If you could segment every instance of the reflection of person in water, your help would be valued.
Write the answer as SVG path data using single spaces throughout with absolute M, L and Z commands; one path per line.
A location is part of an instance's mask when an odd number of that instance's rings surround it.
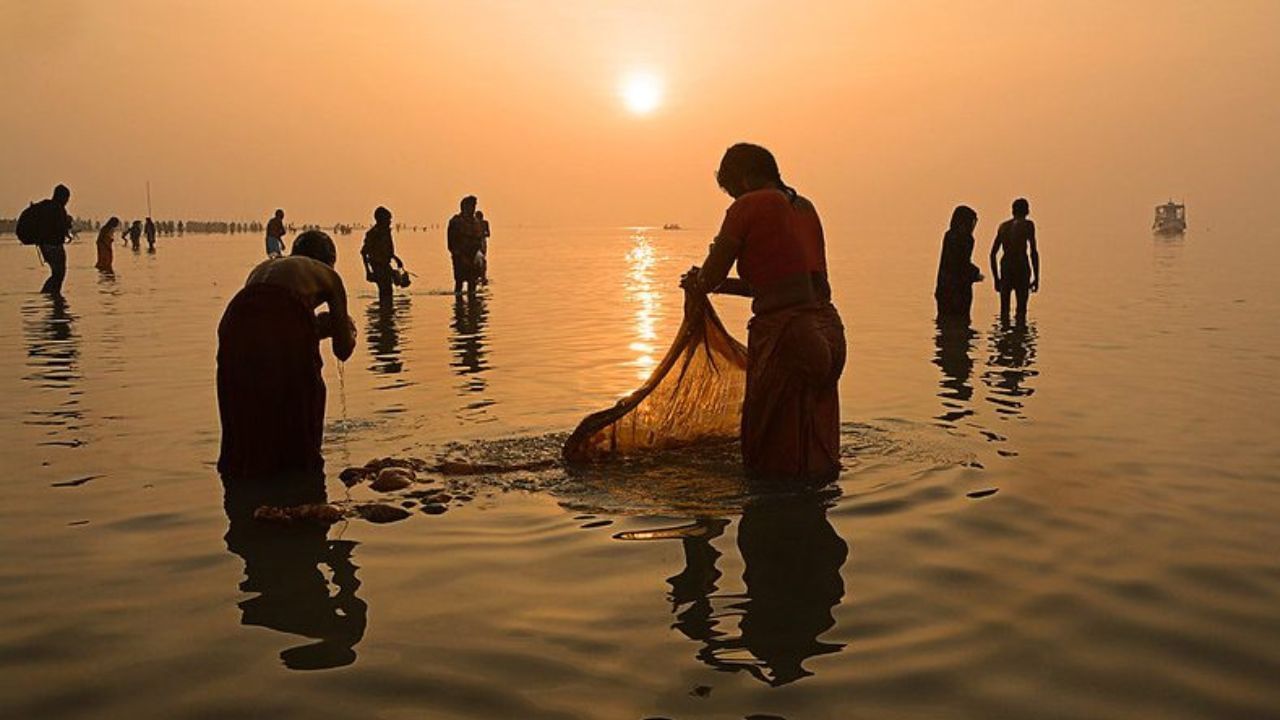
M 246 573 L 239 589 L 257 596 L 238 602 L 243 625 L 263 627 L 319 640 L 282 651 L 280 656 L 287 668 L 300 670 L 348 666 L 356 660 L 355 646 L 363 639 L 367 621 L 367 606 L 356 594 L 360 585 L 351 556 L 357 542 L 328 539 L 328 526 L 304 523 L 282 526 L 252 520 L 253 510 L 264 504 L 285 506 L 326 501 L 323 476 L 317 475 L 276 483 L 224 482 L 224 505 L 229 523 L 225 539 L 228 550 L 244 559 Z M 328 567 L 338 592 L 333 594 L 321 566 Z
M 942 372 L 941 389 L 938 393 L 944 407 L 944 412 L 936 418 L 948 425 L 974 413 L 969 404 L 973 396 L 973 388 L 970 382 L 974 364 L 971 354 L 976 333 L 965 323 L 961 324 L 939 317 L 937 324 L 934 363 Z
M 988 400 L 998 406 L 996 411 L 1003 415 L 1020 416 L 1026 398 L 1034 394 L 1035 389 L 1025 386 L 1028 380 L 1039 375 L 1035 369 L 1037 332 L 1034 325 L 1018 325 L 1008 326 L 1001 323 L 992 329 L 990 334 L 991 354 L 988 361 L 989 370 L 983 374 L 984 381 L 991 389 L 992 393 Z
M 374 372 L 381 374 L 393 374 L 401 372 L 403 368 L 401 344 L 401 327 L 403 318 L 409 308 L 409 295 L 398 295 L 390 302 L 370 303 L 367 307 L 367 329 L 366 336 L 373 361 L 369 368 Z
M 455 373 L 463 376 L 482 374 L 488 367 L 486 357 L 487 353 L 485 331 L 488 316 L 487 303 L 484 297 L 477 295 L 466 298 L 456 297 L 455 299 L 450 346 L 454 359 L 451 364 Z M 469 389 L 474 392 L 482 390 L 486 385 L 477 377 L 476 381 L 468 384 Z
M 717 669 L 729 671 L 745 670 L 761 681 L 777 687 L 813 674 L 802 665 L 810 657 L 842 651 L 844 645 L 820 641 L 820 636 L 836 624 L 831 609 L 839 604 L 845 592 L 840 572 L 849 550 L 827 519 L 825 501 L 813 495 L 766 497 L 747 506 L 738 526 L 738 544 L 744 564 L 745 597 L 734 601 L 728 613 L 716 613 L 713 603 L 720 573 L 715 566 L 720 554 L 709 544 L 716 534 L 683 540 L 687 568 L 670 580 L 677 619 L 675 627 L 690 638 L 704 643 L 697 659 Z M 739 619 L 737 637 L 721 624 L 724 618 L 737 615 Z

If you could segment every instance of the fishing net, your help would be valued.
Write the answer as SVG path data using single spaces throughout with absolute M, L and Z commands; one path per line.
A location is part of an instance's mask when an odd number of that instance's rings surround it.
M 582 421 L 563 446 L 563 457 L 570 462 L 593 461 L 647 451 L 672 449 L 707 442 L 735 440 L 739 437 L 747 364 L 747 348 L 730 336 L 705 295 L 686 292 L 683 320 L 673 343 L 660 363 L 643 385 L 608 409 L 591 414 Z

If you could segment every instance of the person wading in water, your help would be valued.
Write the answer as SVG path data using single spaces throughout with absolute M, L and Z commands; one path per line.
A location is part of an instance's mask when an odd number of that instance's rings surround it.
M 96 269 L 105 273 L 113 273 L 113 248 L 114 232 L 120 225 L 120 220 L 113 216 L 101 227 L 96 241 L 97 255 Z
M 996 289 L 1000 296 L 1000 314 L 1002 322 L 1007 322 L 1009 318 L 1010 295 L 1015 294 L 1017 302 L 1016 317 L 1017 324 L 1025 324 L 1030 293 L 1038 292 L 1040 276 L 1040 260 L 1037 246 L 1035 225 L 1029 218 L 1029 202 L 1024 198 L 1019 198 L 1012 203 L 1012 218 L 1003 222 L 999 227 L 990 252 L 990 264 Z M 1003 253 L 997 267 L 997 254 Z
M 744 464 L 750 478 L 768 481 L 823 483 L 834 479 L 840 471 L 840 425 L 838 383 L 847 357 L 843 324 L 831 300 L 822 225 L 814 205 L 782 181 L 775 157 L 764 147 L 743 143 L 728 148 L 716 173 L 719 186 L 733 198 L 703 266 L 691 268 L 680 281 L 689 292 L 738 294 L 751 297 L 753 316 L 749 324 L 747 377 L 742 419 L 741 441 Z M 727 278 L 730 267 L 736 263 L 739 278 Z
M 939 321 L 969 322 L 973 295 L 973 285 L 983 279 L 979 268 L 970 261 L 975 242 L 972 235 L 978 220 L 977 213 L 967 206 L 961 205 L 954 209 L 949 228 L 944 235 L 934 295 L 937 307 L 937 317 Z
M 391 229 L 392 214 L 387 208 L 379 206 L 374 213 L 375 225 L 366 232 L 361 253 L 366 272 L 366 279 L 375 283 L 378 289 L 380 302 L 388 302 L 392 299 L 396 276 L 391 266 L 392 261 L 396 262 L 399 269 L 403 270 L 405 263 L 396 255 Z
M 335 269 L 336 247 L 328 235 L 319 231 L 307 231 L 296 237 L 290 257 L 263 261 L 250 273 L 245 286 L 230 302 L 218 327 L 217 392 L 222 432 L 218 468 L 224 478 L 239 479 L 291 473 L 313 473 L 323 470 L 321 450 L 326 398 L 319 342 L 331 337 L 334 356 L 345 362 L 355 347 L 355 328 L 348 311 L 346 290 Z M 327 312 L 314 313 L 322 303 L 328 306 Z
M 476 256 L 481 250 L 483 243 L 483 229 L 476 217 L 477 197 L 467 196 L 460 201 L 460 212 L 450 219 L 447 228 L 447 243 L 451 258 L 455 283 L 454 291 L 455 295 L 461 295 L 465 284 L 469 294 L 472 295 L 476 292 L 479 272 L 476 261 Z

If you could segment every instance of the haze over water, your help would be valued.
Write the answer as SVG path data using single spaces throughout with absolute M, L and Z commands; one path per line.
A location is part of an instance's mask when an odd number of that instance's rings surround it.
M 494 222 L 490 287 L 472 302 L 453 298 L 443 229 L 395 234 L 415 282 L 382 310 L 358 262 L 359 234 L 335 237 L 358 332 L 356 354 L 340 366 L 325 345 L 327 499 L 410 503 L 407 520 L 291 530 L 229 520 L 215 467 L 220 433 L 214 383 L 217 320 L 264 250 L 260 235 L 160 237 L 155 255 L 116 247 L 114 278 L 96 273 L 91 232 L 70 245 L 65 303 L 35 293 L 45 273 L 32 249 L 0 236 L 0 545 L 0 707 L 17 717 L 872 718 L 1263 718 L 1280 709 L 1280 444 L 1280 295 L 1273 280 L 1280 244 L 1272 209 L 1280 182 L 1279 5 L 1272 3 L 922 3 L 611 3 L 71 2 L 0 2 L 4 156 L 1 217 L 67 182 L 77 216 L 142 218 L 149 180 L 157 218 L 264 220 L 279 206 L 294 224 L 366 221 L 378 203 L 408 224 L 444 223 L 467 192 Z M 442 514 L 422 513 L 420 500 L 342 487 L 337 472 L 375 457 L 457 458 L 509 464 L 550 460 L 576 422 L 636 388 L 661 357 L 682 319 L 678 275 L 703 257 L 727 202 L 710 175 L 727 144 L 756 140 L 777 153 L 785 179 L 815 202 L 825 222 L 834 297 L 847 325 L 849 360 L 841 385 L 844 472 L 829 494 L 799 498 L 755 497 L 740 482 L 731 448 L 572 471 L 559 468 L 432 481 L 456 496 Z M 1026 329 L 1000 327 L 990 280 L 976 287 L 972 333 L 939 333 L 931 297 L 941 235 L 955 203 L 978 209 L 976 263 L 1017 195 L 1029 196 L 1045 268 Z M 1191 231 L 1178 241 L 1150 237 L 1151 207 L 1171 197 L 1187 200 Z M 732 334 L 745 340 L 746 302 L 714 300 Z

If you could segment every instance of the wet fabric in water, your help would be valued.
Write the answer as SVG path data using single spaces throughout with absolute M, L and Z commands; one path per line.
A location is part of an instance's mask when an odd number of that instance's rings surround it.
M 565 443 L 562 454 L 570 462 L 593 461 L 647 451 L 672 449 L 707 442 L 736 440 L 740 435 L 743 399 L 746 381 L 747 349 L 730 335 L 705 296 L 686 292 L 683 321 L 671 346 L 650 377 L 636 390 L 610 408 L 591 414 L 583 420 Z

